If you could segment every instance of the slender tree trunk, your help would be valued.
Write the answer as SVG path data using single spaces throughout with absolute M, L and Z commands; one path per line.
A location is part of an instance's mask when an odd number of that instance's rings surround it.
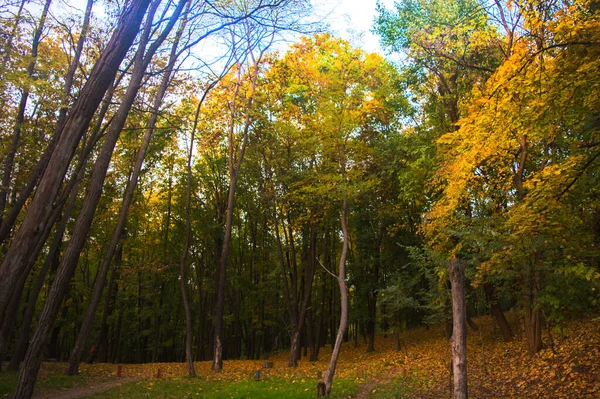
M 316 361 L 311 359 L 313 359 L 315 355 L 315 339 L 314 332 L 315 328 L 314 317 L 312 310 L 312 301 L 309 301 L 307 313 L 307 323 L 306 327 L 307 337 L 307 345 L 310 351 L 310 355 L 309 357 L 310 361 Z
M 119 309 L 118 314 L 117 323 L 114 329 L 112 338 L 110 342 L 109 355 L 109 362 L 115 364 L 120 358 L 120 351 L 121 337 L 122 323 L 124 311 L 122 305 Z
M 56 220 L 60 217 L 63 206 L 69 194 L 71 195 L 70 203 L 64 218 L 64 224 L 62 223 L 57 227 L 57 231 L 45 263 L 40 273 L 45 274 L 44 267 L 54 266 L 58 257 L 58 252 L 66 226 L 76 199 L 78 178 L 75 175 L 56 205 L 49 222 L 45 227 L 43 232 L 35 246 L 31 251 L 25 265 L 25 270 L 20 277 L 13 289 L 13 295 L 5 312 L 0 331 L 0 367 L 8 344 L 8 339 L 13 328 L 22 292 L 30 272 L 32 270 L 37 259 L 42 250 Z M 32 293 L 35 299 L 32 306 L 35 306 L 35 302 L 39 293 L 34 289 Z M 28 337 L 29 331 L 29 326 L 24 332 Z M 40 288 L 43 283 L 43 276 L 42 281 L 38 281 Z M 20 361 L 23 355 L 21 354 L 18 361 Z M 34 308 L 29 311 L 33 313 Z M 26 346 L 28 341 L 24 341 Z M 81 162 L 85 163 L 85 159 Z M 16 365 L 18 369 L 18 362 Z
M 293 327 L 290 351 L 289 367 L 297 367 L 297 364 L 300 357 L 301 341 L 301 334 L 306 327 L 306 317 L 309 306 L 312 289 L 312 284 L 314 276 L 315 261 L 316 259 L 316 229 L 314 223 L 311 223 L 310 244 L 310 254 L 306 265 L 304 285 L 303 295 L 303 299 L 300 305 L 300 311 L 296 323 Z M 292 236 L 289 240 L 293 240 Z M 295 258 L 295 254 L 291 255 Z
M 60 359 L 60 354 L 59 341 L 61 328 L 63 327 L 63 323 L 69 311 L 69 306 L 65 305 L 62 308 L 58 323 L 55 323 L 47 348 L 47 357 L 56 361 Z M 67 293 L 65 297 L 65 302 L 70 299 L 70 292 Z M 53 267 L 54 270 L 54 264 Z
M 78 40 L 73 59 L 64 77 L 65 83 L 63 87 L 61 105 L 55 131 L 50 142 L 42 154 L 24 188 L 19 194 L 13 203 L 9 213 L 2 220 L 0 224 L 0 244 L 4 242 L 9 235 L 26 201 L 30 196 L 38 182 L 48 163 L 64 127 L 67 115 L 67 109 L 76 71 L 79 65 L 84 44 L 87 38 L 87 34 L 94 0 L 88 0 L 81 29 L 81 33 Z M 102 112 L 99 118 L 101 121 L 104 116 Z
M 212 371 L 221 371 L 223 366 L 223 320 L 225 304 L 226 276 L 226 271 L 230 248 L 231 234 L 238 175 L 244 158 L 251 121 L 251 112 L 261 59 L 266 49 L 261 51 L 260 56 L 255 60 L 249 48 L 253 61 L 253 72 L 250 91 L 248 95 L 245 110 L 246 114 L 241 134 L 240 142 L 236 159 L 234 153 L 234 135 L 237 115 L 237 103 L 240 87 L 242 82 L 241 78 L 242 68 L 239 66 L 237 80 L 230 107 L 231 113 L 230 124 L 228 134 L 228 155 L 229 187 L 223 244 L 217 275 L 217 291 L 215 307 L 215 321 L 213 354 Z
M 374 344 L 375 338 L 376 311 L 376 293 L 374 289 L 373 291 L 368 293 L 369 298 L 367 302 L 368 306 L 368 312 L 367 331 L 368 339 L 367 352 L 374 352 L 375 350 Z
M 497 295 L 496 297 L 494 286 L 489 282 L 484 284 L 484 289 L 488 303 L 490 304 L 490 308 L 491 314 L 496 321 L 499 327 L 504 341 L 507 342 L 511 341 L 513 336 L 512 331 L 508 322 L 505 317 L 503 312 L 499 305 Z
M 22 295 L 25 277 L 21 276 L 21 288 L 11 299 L 7 308 L 5 320 L 4 318 L 2 326 L 0 330 L 0 372 L 3 366 L 4 354 L 8 345 L 13 327 L 14 326 L 19 307 L 20 299 Z
M 401 321 L 400 312 L 396 312 L 396 320 L 395 325 L 396 323 L 395 334 L 395 339 L 396 351 L 400 351 L 401 349 L 400 333 L 401 331 Z
M 100 325 L 100 331 L 95 346 L 96 350 L 92 354 L 90 358 L 90 362 L 91 364 L 97 356 L 99 361 L 103 363 L 107 362 L 108 352 L 108 339 L 109 329 L 108 320 L 111 310 L 111 300 L 114 292 L 117 286 L 116 281 L 122 262 L 122 255 L 123 249 L 122 244 L 117 250 L 115 257 L 115 266 L 113 269 L 109 283 L 107 292 L 105 294 L 102 317 Z
M 138 153 L 133 171 L 125 190 L 123 201 L 116 226 L 113 231 L 94 289 L 82 326 L 69 358 L 69 363 L 66 375 L 77 375 L 82 352 L 91 330 L 95 313 L 101 298 L 112 259 L 125 226 L 127 216 L 141 172 L 142 167 L 157 119 L 159 109 L 170 82 L 177 55 L 177 48 L 185 23 L 185 17 L 183 22 L 180 26 L 171 49 L 169 61 L 153 103 L 153 109 Z M 140 67 L 145 69 L 144 64 Z
M 466 313 L 464 265 L 458 258 L 454 258 L 448 261 L 449 272 L 452 288 L 452 303 L 453 323 L 452 346 L 452 361 L 454 384 L 453 399 L 467 399 L 468 395 L 467 390 L 467 361 L 466 344 L 467 332 Z
M 64 226 L 59 226 L 55 237 L 55 241 L 51 246 L 50 254 L 48 258 L 53 265 L 58 258 L 57 253 L 59 247 L 62 242 L 62 237 L 76 198 L 78 185 L 83 176 L 83 170 L 92 151 L 95 144 L 100 137 L 100 128 L 104 114 L 101 111 L 101 115 L 98 121 L 91 138 L 83 149 L 73 175 L 65 186 L 54 207 L 48 222 L 44 228 L 43 232 L 38 239 L 34 247 L 30 252 L 24 267 L 24 271 L 15 285 L 11 287 L 13 291 L 12 302 L 20 300 L 21 294 L 29 274 L 33 267 L 56 221 L 60 217 L 61 211 L 66 201 L 71 198 L 69 206 L 69 214 L 64 221 Z M 0 363 L 6 348 L 8 335 L 12 331 L 14 318 L 16 317 L 16 306 L 9 306 L 4 315 L 4 319 L 1 320 L 0 345 Z M 113 89 L 107 92 L 107 98 L 111 98 Z M 58 231 L 64 231 L 59 236 Z M 56 270 L 55 266 L 52 271 Z
M 340 257 L 338 274 L 337 278 L 340 291 L 340 301 L 341 307 L 340 318 L 340 322 L 336 338 L 329 365 L 325 374 L 324 385 L 325 383 L 325 394 L 330 395 L 338 357 L 340 352 L 345 331 L 347 327 L 348 311 L 348 302 L 347 289 L 345 281 L 346 276 L 345 269 L 345 265 L 347 256 L 348 248 L 349 235 L 347 227 L 347 198 L 344 198 L 342 203 L 341 224 L 343 239 L 342 251 Z
M 3 317 L 5 309 L 12 294 L 12 288 L 24 270 L 29 251 L 42 233 L 52 211 L 54 201 L 78 143 L 88 127 L 91 120 L 106 91 L 116 75 L 120 64 L 136 36 L 148 6 L 149 0 L 132 0 L 122 17 L 106 48 L 93 68 L 87 81 L 67 118 L 60 138 L 37 188 L 35 196 L 29 205 L 27 213 L 0 266 L 0 321 Z M 27 378 L 22 371 L 23 378 L 16 393 L 16 398 L 27 398 L 31 396 L 37 368 L 29 370 Z
M 324 321 L 325 311 L 326 297 L 325 295 L 326 291 L 324 281 L 321 286 L 320 303 L 319 319 L 317 327 L 315 347 L 314 356 L 314 360 L 311 354 L 311 361 L 317 361 L 320 349 L 324 345 L 325 337 L 325 328 Z
M 193 324 L 190 305 L 187 290 L 186 269 L 192 237 L 191 216 L 192 174 L 192 163 L 194 143 L 196 130 L 200 113 L 201 106 L 208 92 L 208 89 L 204 94 L 196 109 L 194 124 L 190 136 L 190 142 L 186 170 L 187 174 L 186 179 L 186 208 L 185 212 L 186 222 L 186 231 L 185 242 L 180 264 L 180 287 L 185 316 L 186 328 L 185 351 L 185 356 L 187 364 L 188 373 L 191 377 L 196 375 L 193 362 L 193 350 L 192 346 L 193 338 L 192 334 L 193 328 Z
M 19 340 L 11 359 L 10 369 L 17 370 L 25 354 L 29 340 L 31 324 L 35 310 L 36 303 L 47 274 L 52 264 L 57 257 L 67 225 L 75 205 L 77 197 L 77 189 L 76 184 L 71 191 L 68 205 L 62 216 L 61 221 L 58 225 L 47 256 L 37 278 L 34 288 L 30 296 L 25 313 L 23 318 L 21 330 L 19 334 Z
M 21 129 L 25 119 L 25 112 L 30 92 L 29 83 L 23 89 L 13 129 L 13 135 L 9 151 L 4 160 L 2 180 L 0 187 L 0 218 L 3 219 L 12 173 L 14 161 L 20 140 L 21 133 Z M 27 67 L 27 73 L 29 79 L 33 78 L 40 41 L 47 16 L 52 0 L 46 0 L 38 25 L 34 33 L 30 52 L 31 60 Z
M 525 337 L 529 354 L 533 355 L 541 350 L 543 346 L 542 335 L 542 317 L 541 310 L 535 305 L 535 299 L 540 288 L 540 275 L 538 270 L 526 272 L 525 284 L 526 290 L 525 297 L 524 312 L 523 316 L 524 320 Z M 536 262 L 538 262 L 541 256 L 538 251 L 536 254 Z
M 152 55 L 166 35 L 162 35 L 154 42 L 146 57 L 142 57 L 144 45 L 140 42 L 138 61 L 123 101 L 115 118 L 109 129 L 91 176 L 86 197 L 72 236 L 41 314 L 37 329 L 26 355 L 17 390 L 15 394 L 15 398 L 27 398 L 31 396 L 41 361 L 41 351 L 50 328 L 62 301 L 66 289 L 73 275 L 77 260 L 91 224 L 102 189 L 105 176 L 116 141 L 123 126 L 128 112 L 136 95 L 146 66 L 150 61 Z M 148 2 L 144 0 L 133 0 L 120 22 L 114 38 L 117 43 L 122 43 L 127 37 L 127 45 L 122 54 L 118 45 L 116 53 L 122 56 L 115 62 L 115 70 L 131 42 L 129 38 L 133 39 L 148 6 Z M 67 166 L 71 157 L 70 153 L 62 159 Z M 53 157 L 60 152 L 60 144 L 53 153 Z M 35 197 L 34 202 L 43 186 L 42 182 Z M 170 21 L 166 29 L 173 26 L 174 21 Z M 44 176 L 51 170 L 52 160 Z M 25 220 L 18 234 L 19 235 L 26 224 Z M 102 96 L 108 85 L 103 85 Z M 70 117 L 65 126 L 66 131 L 69 125 Z M 126 25 L 126 29 L 120 29 L 120 25 Z M 30 216 L 32 210 L 29 210 L 26 218 Z M 151 22 L 146 25 L 148 32 Z M 68 136 L 63 133 L 61 140 Z M 108 51 L 113 46 L 109 42 Z M 86 127 L 90 120 L 85 120 Z M 148 19 L 152 22 L 152 14 Z M 177 8 L 180 12 L 182 5 Z M 111 74 L 114 79 L 114 71 Z
M 215 319 L 214 344 L 212 370 L 217 371 L 221 371 L 223 366 L 223 323 L 225 291 L 226 287 L 226 269 L 229 252 L 235 196 L 235 191 L 237 180 L 237 172 L 231 167 L 227 210 L 226 217 L 225 232 L 222 251 L 218 269 L 218 276 L 217 295 L 215 307 Z
M 20 0 L 19 8 L 16 14 L 11 31 L 7 39 L 5 46 L 5 53 L 2 62 L 2 75 L 4 75 L 9 62 L 10 61 L 13 48 L 13 40 L 17 38 L 17 34 L 20 21 L 21 21 L 23 9 L 28 0 Z

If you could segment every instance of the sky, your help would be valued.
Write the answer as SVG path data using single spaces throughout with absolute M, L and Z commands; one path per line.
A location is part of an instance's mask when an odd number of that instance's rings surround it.
M 316 11 L 321 15 L 327 15 L 326 21 L 329 23 L 332 31 L 335 35 L 349 41 L 354 46 L 360 47 L 369 52 L 378 52 L 383 54 L 378 41 L 378 37 L 374 34 L 371 31 L 376 13 L 376 6 L 377 0 L 315 0 L 314 2 Z M 394 4 L 394 0 L 379 0 L 387 8 L 392 8 Z
M 378 52 L 384 54 L 379 45 L 378 37 L 374 34 L 371 31 L 376 13 L 376 8 L 377 0 L 312 0 L 313 6 L 316 13 L 319 18 L 324 18 L 324 22 L 328 24 L 332 33 L 336 36 L 349 41 L 353 46 L 360 47 L 369 52 Z M 63 0 L 58 2 L 61 9 L 68 10 L 67 4 L 81 10 L 82 15 L 87 0 Z M 394 4 L 394 0 L 379 0 L 386 8 L 392 8 Z M 97 14 L 100 10 L 97 4 L 93 11 Z

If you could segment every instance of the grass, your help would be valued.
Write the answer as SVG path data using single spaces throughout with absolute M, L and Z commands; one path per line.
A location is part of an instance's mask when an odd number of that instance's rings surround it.
M 46 392 L 50 391 L 63 390 L 88 384 L 93 377 L 93 382 L 100 382 L 114 377 L 97 375 L 91 376 L 86 374 L 73 376 L 68 376 L 64 375 L 65 363 L 44 363 L 38 376 L 35 388 L 36 392 Z M 0 374 L 0 398 L 4 398 L 13 393 L 17 385 L 19 373 L 15 371 L 7 370 L 3 370 Z
M 63 369 L 56 369 L 52 368 L 52 370 L 46 370 L 46 372 L 38 378 L 36 385 L 36 390 L 39 391 L 60 390 L 70 388 L 84 384 L 85 380 L 83 376 L 66 376 L 62 373 Z M 14 390 L 18 381 L 18 372 L 8 370 L 0 372 L 0 397 L 8 397 Z
M 167 379 L 150 379 L 115 387 L 109 390 L 91 397 L 107 399 L 126 398 L 180 398 L 219 399 L 232 398 L 236 399 L 255 398 L 299 399 L 306 398 L 312 398 L 316 396 L 316 381 L 304 379 L 297 380 L 293 379 L 270 378 L 259 381 L 250 380 L 234 381 L 223 381 L 207 380 L 200 377 L 179 377 Z M 331 398 L 345 398 L 355 395 L 358 389 L 354 381 L 335 379 Z
M 411 397 L 416 389 L 421 383 L 413 377 L 406 377 L 400 376 L 394 378 L 387 382 L 377 385 L 369 394 L 369 398 L 386 399 L 402 399 Z

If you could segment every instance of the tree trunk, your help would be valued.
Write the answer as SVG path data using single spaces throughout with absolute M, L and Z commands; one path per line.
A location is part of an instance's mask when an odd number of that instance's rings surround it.
M 237 80 L 231 103 L 231 116 L 229 121 L 228 140 L 228 157 L 229 187 L 223 244 L 218 268 L 216 289 L 214 338 L 212 371 L 221 371 L 223 366 L 223 320 L 225 303 L 226 271 L 230 248 L 232 226 L 238 175 L 243 161 L 248 140 L 248 136 L 251 123 L 251 112 L 259 69 L 260 62 L 266 48 L 261 51 L 260 56 L 256 59 L 252 55 L 253 65 L 253 72 L 250 91 L 248 95 L 245 110 L 245 117 L 240 140 L 239 148 L 237 148 L 237 160 L 234 153 L 234 136 L 237 114 L 237 103 L 242 76 L 242 66 L 238 68 Z
M 484 289 L 488 303 L 490 304 L 490 308 L 491 314 L 496 321 L 499 327 L 504 341 L 507 342 L 511 341 L 513 336 L 512 331 L 508 322 L 505 317 L 503 312 L 499 305 L 497 295 L 496 297 L 494 286 L 489 282 L 484 284 Z
M 465 285 L 464 264 L 457 258 L 449 259 L 448 266 L 452 292 L 452 306 L 453 322 L 452 345 L 452 368 L 454 380 L 454 388 L 453 399 L 467 399 L 468 395 L 467 390 L 467 362 L 466 343 L 467 333 L 466 314 Z
M 4 75 L 9 62 L 10 61 L 13 48 L 13 40 L 17 38 L 17 33 L 19 25 L 21 19 L 24 6 L 28 0 L 20 0 L 19 7 L 14 19 L 13 25 L 10 33 L 6 41 L 6 43 L 3 60 L 2 61 L 2 67 L 1 74 Z
M 101 99 L 116 74 L 119 65 L 138 32 L 139 27 L 149 5 L 147 0 L 133 0 L 123 15 L 113 36 L 91 73 L 90 78 L 84 87 L 67 120 L 56 149 L 53 154 L 25 218 L 9 250 L 5 261 L 2 266 L 2 275 L 8 277 L 5 281 L 12 282 L 12 275 L 18 272 L 21 254 L 38 234 L 40 224 L 45 222 L 60 182 L 72 157 L 74 148 L 78 143 Z M 110 128 L 91 176 L 88 193 L 70 241 L 39 319 L 38 326 L 26 355 L 14 397 L 19 399 L 31 397 L 41 362 L 42 348 L 73 274 L 77 259 L 90 227 L 93 216 L 102 188 L 104 179 L 112 151 L 124 122 L 115 120 Z M 128 89 L 129 108 L 133 102 L 131 90 L 138 90 L 132 75 L 132 84 Z M 9 256 L 12 252 L 16 256 Z
M 376 254 L 376 258 L 374 262 L 373 285 L 369 291 L 367 300 L 368 310 L 368 320 L 367 325 L 368 343 L 367 352 L 371 352 L 375 351 L 374 343 L 375 341 L 376 317 L 377 307 L 377 289 L 379 282 L 379 274 L 381 258 L 381 249 L 382 241 L 385 231 L 385 226 L 382 224 L 377 235 L 376 246 L 377 250 Z
M 320 349 L 324 343 L 324 331 L 325 329 L 324 324 L 325 302 L 326 302 L 325 293 L 326 292 L 324 283 L 322 283 L 321 288 L 320 301 L 321 305 L 320 308 L 318 321 L 317 325 L 317 329 L 315 335 L 314 349 L 311 353 L 310 361 L 317 361 Z
M 537 271 L 528 271 L 525 278 L 525 285 L 526 289 L 524 309 L 524 328 L 528 351 L 530 355 L 533 355 L 541 350 L 543 346 L 542 337 L 542 317 L 541 310 L 535 305 L 535 298 L 540 288 L 540 273 Z M 539 252 L 536 252 L 536 262 L 540 261 L 541 256 Z
M 368 304 L 368 316 L 367 329 L 368 341 L 367 352 L 374 352 L 375 350 L 374 344 L 375 338 L 376 311 L 376 293 L 374 289 L 373 291 L 368 293 L 369 298 L 367 302 Z
M 310 254 L 307 262 L 305 275 L 303 299 L 297 319 L 293 328 L 290 350 L 290 356 L 288 364 L 289 367 L 296 367 L 300 356 L 301 342 L 302 332 L 305 328 L 307 311 L 310 300 L 312 289 L 312 284 L 314 277 L 314 272 L 316 256 L 316 229 L 314 223 L 311 223 L 310 244 Z M 293 304 L 294 308 L 298 308 L 296 304 Z M 289 240 L 294 240 L 291 236 Z
M 25 112 L 30 92 L 30 87 L 28 83 L 23 89 L 13 129 L 13 134 L 9 151 L 4 160 L 2 180 L 0 187 L 0 219 L 4 219 L 4 214 L 12 173 L 14 161 L 20 140 L 21 133 L 21 129 L 25 119 Z M 31 60 L 27 67 L 27 72 L 28 78 L 33 78 L 39 46 L 43 29 L 52 0 L 46 0 L 38 25 L 35 30 L 33 36 L 32 44 L 30 52 Z
M 70 203 L 63 221 L 64 225 L 58 225 L 54 241 L 51 245 L 49 255 L 47 259 L 54 266 L 51 270 L 52 273 L 56 271 L 58 259 L 58 249 L 62 241 L 62 237 L 77 197 L 77 187 L 83 175 L 83 170 L 92 151 L 96 143 L 100 137 L 100 127 L 105 112 L 101 112 L 99 119 L 90 139 L 83 149 L 74 173 L 67 184 L 66 184 L 53 209 L 49 220 L 30 253 L 24 265 L 24 271 L 13 287 L 12 286 L 13 294 L 11 301 L 19 301 L 21 293 L 30 272 L 33 268 L 39 254 L 42 250 L 56 220 L 60 217 L 61 211 L 66 201 L 70 198 Z M 16 315 L 16 307 L 8 307 L 5 312 L 0 335 L 0 360 L 7 344 L 5 339 L 13 328 L 13 322 Z M 107 94 L 108 99 L 112 97 L 112 87 Z
M 43 285 L 50 267 L 57 257 L 67 225 L 73 211 L 77 197 L 77 188 L 75 184 L 70 194 L 69 203 L 65 211 L 57 228 L 47 256 L 37 278 L 35 285 L 31 294 L 23 317 L 22 326 L 19 335 L 19 341 L 13 353 L 11 360 L 10 368 L 17 371 L 21 362 L 25 354 L 28 345 L 31 325 L 38 297 Z
M 87 81 L 67 118 L 60 138 L 47 166 L 21 225 L 6 253 L 4 260 L 0 266 L 0 320 L 4 315 L 4 311 L 12 293 L 12 288 L 24 270 L 28 254 L 39 238 L 52 212 L 54 201 L 78 143 L 88 127 L 91 120 L 106 91 L 116 75 L 120 64 L 136 36 L 148 6 L 149 0 L 133 0 L 123 14 L 120 21 L 107 46 L 94 66 Z M 25 373 L 21 372 L 22 378 L 16 393 L 17 398 L 31 396 L 38 367 Z
M 88 0 L 81 29 L 81 33 L 78 40 L 73 59 L 64 77 L 64 84 L 62 92 L 61 109 L 60 107 L 59 115 L 53 135 L 33 170 L 26 185 L 16 198 L 7 216 L 1 220 L 0 227 L 0 244 L 4 242 L 9 235 L 26 201 L 33 191 L 46 167 L 60 136 L 67 117 L 67 107 L 72 89 L 75 74 L 80 62 L 84 44 L 87 38 L 87 34 L 94 0 Z M 100 113 L 99 120 L 103 120 L 106 111 Z
M 330 395 L 337 362 L 347 324 L 348 314 L 348 302 L 347 289 L 345 281 L 346 276 L 345 269 L 345 265 L 347 256 L 349 236 L 347 226 L 347 199 L 344 197 L 342 204 L 341 225 L 343 236 L 343 244 L 339 264 L 339 270 L 337 278 L 340 291 L 340 301 L 341 307 L 340 318 L 340 322 L 336 338 L 329 365 L 325 374 L 325 394 Z
M 60 333 L 62 327 L 62 323 L 65 319 L 69 311 L 69 307 L 65 304 L 62 308 L 58 323 L 55 323 L 47 348 L 47 358 L 56 361 L 60 359 L 59 341 Z M 69 300 L 70 293 L 68 291 L 65 298 L 65 302 Z
M 283 288 L 284 298 L 287 309 L 287 311 L 292 329 L 292 334 L 290 348 L 290 357 L 288 361 L 288 367 L 294 367 L 296 363 L 295 358 L 297 339 L 297 324 L 298 318 L 296 302 L 292 297 L 288 283 L 288 273 L 286 269 L 286 264 L 283 253 L 283 249 L 281 237 L 279 230 L 278 215 L 277 205 L 275 202 L 274 219 L 275 224 L 274 228 L 281 270 L 281 274 L 283 282 Z M 294 279 L 295 275 L 290 272 L 290 278 Z M 294 286 L 293 280 L 291 286 Z M 283 227 L 284 231 L 285 233 L 285 227 Z
M 121 340 L 121 336 L 122 322 L 124 311 L 122 306 L 119 308 L 117 322 L 113 331 L 113 335 L 110 341 L 109 351 L 109 359 L 108 359 L 110 363 L 116 363 L 119 358 L 119 352 Z
M 171 49 L 169 61 L 153 103 L 153 111 L 150 116 L 140 148 L 137 154 L 135 165 L 125 190 L 124 196 L 117 223 L 114 229 L 106 251 L 104 260 L 100 269 L 82 326 L 69 358 L 69 363 L 66 375 L 77 375 L 82 352 L 91 331 L 94 316 L 98 305 L 101 299 L 112 259 L 124 229 L 129 208 L 133 199 L 143 164 L 152 136 L 158 115 L 158 111 L 162 102 L 170 81 L 177 56 L 177 48 L 185 23 L 185 17 L 183 22 L 180 26 Z M 140 65 L 142 75 L 146 65 Z M 123 113 L 125 120 L 130 109 Z M 134 75 L 140 70 L 134 67 Z M 121 121 L 113 121 L 116 127 Z M 146 58 L 152 54 L 148 53 Z M 135 98 L 135 93 L 131 96 Z
M 100 362 L 105 363 L 107 362 L 108 354 L 108 341 L 109 327 L 108 320 L 111 310 L 110 304 L 113 293 L 117 287 L 116 281 L 122 261 L 122 253 L 123 249 L 121 245 L 117 251 L 115 257 L 115 266 L 113 269 L 109 283 L 107 292 L 105 294 L 102 317 L 100 325 L 100 331 L 95 346 L 96 350 L 92 354 L 90 358 L 90 363 L 94 362 L 96 356 Z
M 43 232 L 35 246 L 30 252 L 29 256 L 25 265 L 25 272 L 23 272 L 13 289 L 13 295 L 5 312 L 0 331 L 0 367 L 8 344 L 8 338 L 13 328 L 22 292 L 30 272 L 33 268 L 38 257 L 42 250 L 55 222 L 60 216 L 67 195 L 71 195 L 69 205 L 61 223 L 57 228 L 55 237 L 50 247 L 45 263 L 40 272 L 43 276 L 38 277 L 36 284 L 39 284 L 39 290 L 42 287 L 45 274 L 50 266 L 53 273 L 56 269 L 58 257 L 58 251 L 62 242 L 62 237 L 71 213 L 73 209 L 77 195 L 77 186 L 78 180 L 74 177 L 73 181 L 69 185 L 57 203 L 49 222 L 45 227 Z M 29 307 L 30 315 L 25 314 L 24 318 L 32 317 L 35 309 L 35 305 L 39 292 L 34 288 L 31 297 L 33 309 Z M 21 345 L 25 345 L 24 351 L 28 341 L 29 329 L 29 325 L 19 334 L 27 337 L 20 337 L 19 341 L 21 341 L 17 348 Z M 24 352 L 14 361 L 18 362 L 23 358 Z M 18 363 L 11 365 L 18 369 Z
M 187 179 L 185 211 L 186 230 L 185 242 L 180 264 L 180 287 L 185 316 L 186 328 L 185 351 L 185 356 L 187 364 L 188 373 L 191 377 L 196 375 L 193 362 L 192 341 L 192 334 L 193 324 L 187 290 L 186 272 L 188 256 L 192 238 L 191 221 L 192 161 L 195 136 L 201 104 L 206 97 L 207 92 L 205 92 L 203 97 L 198 106 L 195 116 L 194 125 L 190 137 L 190 144 L 186 170 L 187 174 L 186 179 Z M 169 65 L 172 67 L 176 57 L 175 52 L 178 43 L 175 43 L 171 54 L 173 63 Z M 179 30 L 177 37 L 181 36 L 181 30 Z M 186 24 L 182 23 L 182 27 Z
M 541 327 L 542 321 L 541 316 L 541 312 L 539 309 L 535 309 L 530 305 L 526 305 L 524 309 L 524 319 L 527 348 L 530 355 L 534 355 L 542 349 L 543 344 L 541 335 L 542 331 Z

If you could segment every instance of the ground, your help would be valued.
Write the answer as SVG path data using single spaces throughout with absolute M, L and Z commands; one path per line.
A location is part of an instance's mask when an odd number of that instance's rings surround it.
M 117 367 L 112 364 L 82 364 L 80 375 L 74 378 L 60 375 L 66 365 L 59 363 L 44 363 L 35 397 L 46 399 L 73 399 L 85 397 L 106 398 L 251 398 L 315 398 L 318 372 L 325 372 L 331 349 L 327 346 L 321 350 L 319 362 L 311 363 L 303 359 L 295 370 L 287 367 L 287 353 L 283 352 L 270 357 L 275 366 L 271 369 L 261 369 L 261 381 L 255 381 L 254 372 L 260 369 L 262 361 L 225 361 L 223 373 L 210 372 L 210 362 L 195 362 L 198 378 L 185 377 L 185 365 L 177 363 L 158 363 L 138 365 L 123 365 L 123 377 L 116 377 Z M 549 332 L 552 337 L 554 350 L 549 346 L 533 357 L 527 355 L 523 340 L 503 343 L 489 316 L 475 319 L 480 331 L 469 330 L 468 345 L 468 370 L 469 396 L 475 398 L 600 398 L 600 318 L 589 317 L 570 322 L 562 329 L 545 330 L 544 341 L 550 343 Z M 376 337 L 376 352 L 366 354 L 366 344 L 361 341 L 355 349 L 353 342 L 344 343 L 332 391 L 337 398 L 449 398 L 451 380 L 449 372 L 450 346 L 440 327 L 412 329 L 402 333 L 402 349 L 396 352 L 393 335 Z M 0 374 L 0 397 L 8 396 L 16 383 L 16 373 L 4 372 Z M 514 331 L 518 330 L 515 315 L 511 315 Z M 156 377 L 160 368 L 161 378 Z

